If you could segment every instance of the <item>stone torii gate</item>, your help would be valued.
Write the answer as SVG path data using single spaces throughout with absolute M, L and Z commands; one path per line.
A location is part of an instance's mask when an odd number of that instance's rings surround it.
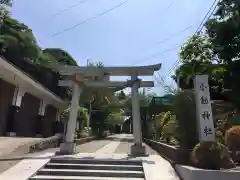
M 74 136 L 76 127 L 77 111 L 79 103 L 80 95 L 84 88 L 85 87 L 93 87 L 97 88 L 99 87 L 118 88 L 131 87 L 132 101 L 133 130 L 134 140 L 134 144 L 131 148 L 131 154 L 135 156 L 145 155 L 145 148 L 142 144 L 141 119 L 140 121 L 140 109 L 138 97 L 138 89 L 141 87 L 153 87 L 154 85 L 153 81 L 141 81 L 137 76 L 153 76 L 154 71 L 158 71 L 161 67 L 161 64 L 154 65 L 147 66 L 129 67 L 101 67 L 103 68 L 94 67 L 65 66 L 58 68 L 61 75 L 66 76 L 66 80 L 59 80 L 59 86 L 71 87 L 72 91 L 71 110 L 68 123 L 66 137 L 65 142 L 60 145 L 60 154 L 71 154 L 75 153 L 75 149 Z M 125 82 L 117 81 L 110 81 L 109 78 L 111 76 L 130 76 L 131 80 Z

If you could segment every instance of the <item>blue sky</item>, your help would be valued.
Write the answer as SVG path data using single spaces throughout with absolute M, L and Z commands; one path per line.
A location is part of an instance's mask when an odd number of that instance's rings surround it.
M 115 6 L 125 0 L 88 0 L 84 3 L 78 3 L 82 0 L 16 0 L 12 9 L 12 16 L 28 25 L 33 31 L 39 43 L 42 48 L 52 47 L 67 50 L 75 59 L 79 65 L 86 65 L 88 58 L 97 61 L 102 61 L 107 66 L 151 65 L 150 64 L 162 63 L 162 68 L 159 72 L 160 76 L 166 77 L 166 82 L 171 83 L 168 73 L 172 66 L 178 58 L 179 48 L 173 50 L 152 58 L 144 58 L 151 56 L 151 54 L 159 53 L 183 43 L 187 38 L 195 32 L 200 23 L 212 4 L 213 0 L 169 0 L 165 1 L 161 0 L 130 0 L 120 7 L 83 25 L 53 37 L 52 35 L 58 32 L 75 25 L 81 22 Z M 185 29 L 190 26 L 192 27 L 175 37 L 163 43 L 158 43 L 178 32 Z M 160 87 L 156 87 L 152 90 L 160 95 L 164 90 Z M 55 14 L 76 4 L 77 6 L 56 16 Z M 154 78 L 144 78 L 149 81 Z M 114 78 L 118 80 L 123 78 Z

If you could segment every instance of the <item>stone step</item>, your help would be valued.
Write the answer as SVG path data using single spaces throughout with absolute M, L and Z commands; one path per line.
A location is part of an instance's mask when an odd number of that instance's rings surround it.
M 106 170 L 89 170 L 71 169 L 40 169 L 37 173 L 37 175 L 42 175 L 61 176 L 83 176 L 102 177 L 116 177 L 135 178 L 144 178 L 144 172 L 140 171 L 124 171 L 110 170 L 112 171 Z
M 52 158 L 50 162 L 51 163 L 57 163 L 74 164 L 102 164 L 119 165 L 137 165 L 142 166 L 142 162 L 139 160 L 120 160 L 116 159 L 112 160 L 104 159 L 88 159 L 72 158 Z
M 100 170 L 111 170 L 128 171 L 143 171 L 143 167 L 139 165 L 119 165 L 101 164 L 75 164 L 69 163 L 71 164 L 65 163 L 49 163 L 43 168 L 50 169 L 83 169 Z
M 107 177 L 108 178 L 104 177 L 90 177 L 80 176 L 82 177 L 78 176 L 42 176 L 39 175 L 32 177 L 28 180 L 126 180 L 126 178 L 117 178 Z M 144 180 L 144 178 L 127 178 L 129 180 Z

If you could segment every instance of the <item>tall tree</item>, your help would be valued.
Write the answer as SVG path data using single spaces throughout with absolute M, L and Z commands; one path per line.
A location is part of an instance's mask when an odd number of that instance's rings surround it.
M 57 48 L 47 48 L 43 50 L 44 51 L 42 52 L 48 56 L 50 55 L 56 59 L 59 64 L 62 64 L 72 66 L 77 66 L 77 63 L 69 53 L 61 49 Z
M 181 89 L 193 89 L 193 80 L 196 75 L 207 74 L 209 75 L 209 82 L 211 86 L 210 92 L 213 99 L 217 99 L 221 97 L 225 86 L 224 78 L 226 70 L 226 66 L 222 64 L 218 59 L 214 58 L 214 48 L 210 38 L 206 35 L 195 35 L 190 37 L 186 43 L 182 46 L 180 53 L 180 59 L 182 63 L 180 67 L 176 71 L 173 79 L 177 82 Z
M 234 60 L 235 60 L 239 59 L 240 47 L 240 14 L 239 16 L 240 8 L 240 4 L 238 0 L 220 0 L 218 4 L 217 9 L 215 15 L 211 19 L 207 21 L 206 25 L 207 33 L 211 39 L 211 41 L 213 44 L 215 54 L 218 54 L 218 56 L 223 62 L 230 63 Z
M 0 18 L 2 21 L 1 25 L 0 38 L 0 55 L 4 57 L 5 59 L 9 61 L 29 75 L 50 90 L 59 96 L 63 98 L 68 97 L 68 92 L 67 88 L 59 87 L 58 82 L 61 78 L 57 70 L 52 67 L 57 64 L 60 59 L 47 52 L 43 52 L 37 43 L 36 39 L 32 31 L 29 27 L 15 19 L 11 18 L 6 9 L 0 7 Z M 62 64 L 69 64 L 69 61 L 63 61 Z
M 227 64 L 225 76 L 224 81 L 226 89 L 228 89 L 227 94 L 231 101 L 240 108 L 240 98 L 239 94 L 240 88 L 240 73 L 239 75 L 240 60 L 240 13 L 239 15 L 240 9 L 240 4 L 239 0 L 220 0 L 218 4 L 217 9 L 214 15 L 205 25 L 207 30 L 206 32 L 209 36 L 212 43 L 214 52 L 223 63 Z
M 0 0 L 0 5 L 3 4 L 3 5 L 12 6 L 13 0 Z

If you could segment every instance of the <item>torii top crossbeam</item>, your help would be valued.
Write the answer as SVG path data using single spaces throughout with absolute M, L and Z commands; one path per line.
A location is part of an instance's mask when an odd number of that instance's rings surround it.
M 84 76 L 99 76 L 103 75 L 116 76 L 152 76 L 154 72 L 154 71 L 158 71 L 161 67 L 161 64 L 155 64 L 157 65 L 141 66 L 132 66 L 126 67 L 128 66 L 122 67 L 104 67 L 100 68 L 96 67 L 91 67 L 71 66 L 62 66 L 58 68 L 60 74 L 65 75 L 84 74 Z

